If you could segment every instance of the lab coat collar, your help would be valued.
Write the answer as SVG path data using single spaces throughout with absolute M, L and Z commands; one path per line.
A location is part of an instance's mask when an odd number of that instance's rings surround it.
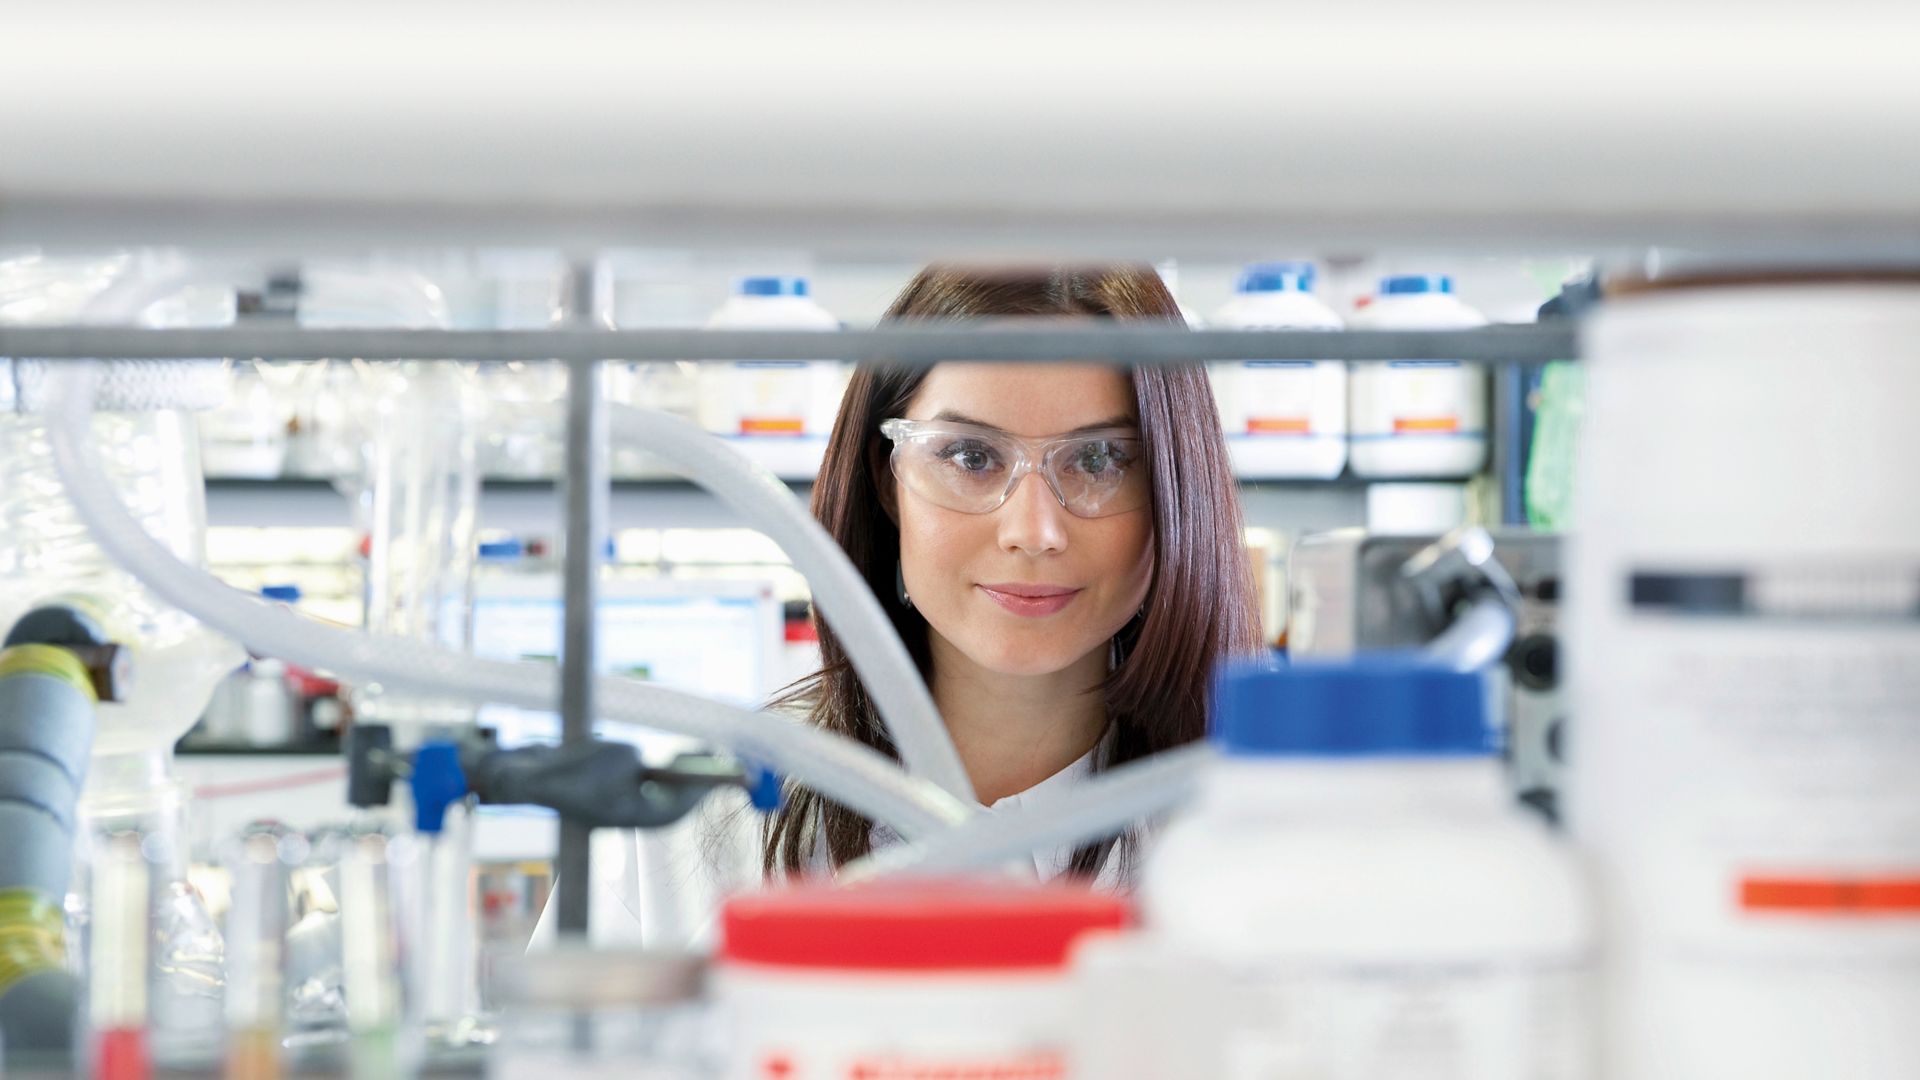
M 1024 791 L 997 800 L 984 812 L 996 813 L 1014 809 L 1032 809 L 1046 806 L 1062 799 L 1093 776 L 1111 748 L 1113 730 L 1110 726 L 1096 746 L 1071 764 Z M 1065 873 L 1071 863 L 1074 847 L 1064 846 L 1034 851 L 1033 859 L 1036 876 L 1043 881 L 1050 880 Z M 901 836 L 888 825 L 875 825 L 870 835 L 872 847 L 876 850 L 902 842 Z

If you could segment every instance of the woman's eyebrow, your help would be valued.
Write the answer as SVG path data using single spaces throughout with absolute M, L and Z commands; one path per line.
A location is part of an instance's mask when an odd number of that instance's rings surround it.
M 1132 415 L 1120 414 L 1097 422 L 1081 425 L 1064 434 L 1071 434 L 1108 429 L 1138 427 L 1138 422 Z M 1005 429 L 950 409 L 943 409 L 932 418 L 935 421 L 961 423 L 1005 434 Z
M 936 422 L 942 421 L 959 423 L 1004 433 L 1004 429 L 950 409 L 943 409 L 932 418 Z
M 1077 427 L 1067 434 L 1076 434 L 1085 432 L 1118 428 L 1131 428 L 1139 426 L 1136 418 L 1127 414 L 1120 414 L 1098 422 Z

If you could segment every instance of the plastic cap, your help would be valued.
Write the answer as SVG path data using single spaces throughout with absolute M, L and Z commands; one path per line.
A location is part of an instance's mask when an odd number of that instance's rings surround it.
M 754 809 L 762 813 L 774 813 L 781 809 L 783 802 L 783 780 L 779 774 L 771 770 L 756 766 L 749 766 L 746 771 L 750 801 Z
M 1065 886 L 1026 886 L 982 880 L 882 881 L 854 888 L 813 886 L 734 897 L 722 910 L 724 962 L 835 970 L 935 971 L 1033 969 L 1056 969 L 1064 966 L 1074 941 L 1088 931 L 1122 929 L 1133 923 L 1130 905 L 1113 896 Z
M 1251 264 L 1242 271 L 1235 284 L 1236 293 L 1312 292 L 1317 273 L 1313 263 L 1298 261 L 1275 261 Z
M 1447 275 L 1432 274 L 1434 275 L 1396 275 L 1381 279 L 1378 292 L 1383 295 L 1437 293 L 1452 294 L 1453 284 L 1451 277 Z
M 809 295 L 808 279 L 797 276 L 767 276 L 746 276 L 737 282 L 736 294 L 744 296 L 790 296 L 803 297 Z
M 523 557 L 525 550 L 522 541 L 515 539 L 481 542 L 478 546 L 478 557 L 483 560 L 509 560 Z
M 298 585 L 291 584 L 277 584 L 263 587 L 260 591 L 260 595 L 271 600 L 289 603 L 296 603 L 302 599 L 302 592 Z
M 459 749 L 455 743 L 441 741 L 424 743 L 416 752 L 409 781 L 415 804 L 417 831 L 436 835 L 443 831 L 446 808 L 468 795 L 469 785 L 460 762 Z
M 1228 755 L 1314 757 L 1450 757 L 1485 756 L 1499 753 L 1498 737 L 1489 720 L 1487 686 L 1483 675 L 1452 670 L 1407 654 L 1377 654 L 1340 662 L 1308 661 L 1286 666 L 1271 662 L 1245 661 L 1223 665 L 1216 679 L 1210 724 L 1211 739 Z

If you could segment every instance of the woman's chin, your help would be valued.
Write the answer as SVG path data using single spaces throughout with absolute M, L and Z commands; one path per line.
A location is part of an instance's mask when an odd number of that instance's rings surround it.
M 1090 649 L 1063 649 L 1057 637 L 1045 642 L 1000 639 L 980 643 L 980 648 L 964 650 L 981 666 L 998 674 L 1013 676 L 1038 676 L 1054 674 L 1070 667 L 1083 658 Z

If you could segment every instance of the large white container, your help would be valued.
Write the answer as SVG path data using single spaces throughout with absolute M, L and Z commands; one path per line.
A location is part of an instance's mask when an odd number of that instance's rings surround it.
M 847 366 L 838 362 L 774 360 L 699 364 L 697 417 L 706 429 L 725 438 L 783 478 L 811 480 L 816 476 L 849 374 Z M 734 295 L 708 320 L 708 329 L 837 330 L 839 320 L 809 298 L 809 281 L 802 277 L 750 276 L 737 281 Z
M 1589 381 L 1576 529 L 1570 532 L 1567 628 L 1571 705 L 1570 826 L 1597 857 L 1607 907 L 1606 1034 L 1608 1077 L 1623 1080 L 1719 1076 L 1766 1080 L 1823 1076 L 1879 1080 L 1920 1076 L 1920 641 L 1920 505 L 1912 469 L 1920 457 L 1920 284 L 1708 286 L 1610 299 L 1589 322 L 1585 342 Z
M 1350 461 L 1353 472 L 1366 477 L 1411 478 L 1467 477 L 1483 468 L 1487 460 L 1488 380 L 1484 367 L 1449 360 L 1409 359 L 1383 362 L 1356 362 L 1352 367 L 1350 391 Z M 1486 325 L 1485 317 L 1452 295 L 1452 278 L 1442 275 L 1401 275 L 1382 279 L 1377 296 L 1348 320 L 1352 329 L 1395 330 L 1464 329 Z
M 1593 1075 L 1586 1017 L 1592 946 L 1589 904 L 1575 861 L 1542 826 L 1515 806 L 1503 780 L 1482 678 L 1394 657 L 1370 657 L 1347 663 L 1278 667 L 1249 661 L 1225 669 L 1217 685 L 1212 738 L 1225 757 L 1206 779 L 1194 810 L 1171 826 L 1147 865 L 1143 912 L 1165 955 L 1185 958 L 1174 970 L 1180 1008 L 1209 1030 L 1187 1053 L 1204 1058 L 1182 1075 L 1220 1077 L 1312 1076 L 1318 1080 L 1368 1080 L 1385 1076 L 1560 1080 Z
M 851 889 L 812 886 L 733 898 L 723 910 L 723 940 L 715 996 L 728 1031 L 727 1080 L 841 1080 L 847 1078 L 1017 1077 L 1026 1080 L 1065 1080 L 1073 995 L 1065 964 L 1070 947 L 1085 934 L 1119 929 L 1131 922 L 1130 907 L 1121 899 L 1081 889 L 978 880 L 878 883 Z
M 1210 373 L 1235 474 L 1252 479 L 1331 479 L 1342 473 L 1347 461 L 1347 371 L 1343 361 L 1258 361 L 1213 363 Z M 1316 273 L 1310 262 L 1270 262 L 1247 266 L 1235 284 L 1236 296 L 1214 313 L 1209 324 L 1215 328 L 1338 330 L 1343 324 L 1334 311 L 1311 294 Z

